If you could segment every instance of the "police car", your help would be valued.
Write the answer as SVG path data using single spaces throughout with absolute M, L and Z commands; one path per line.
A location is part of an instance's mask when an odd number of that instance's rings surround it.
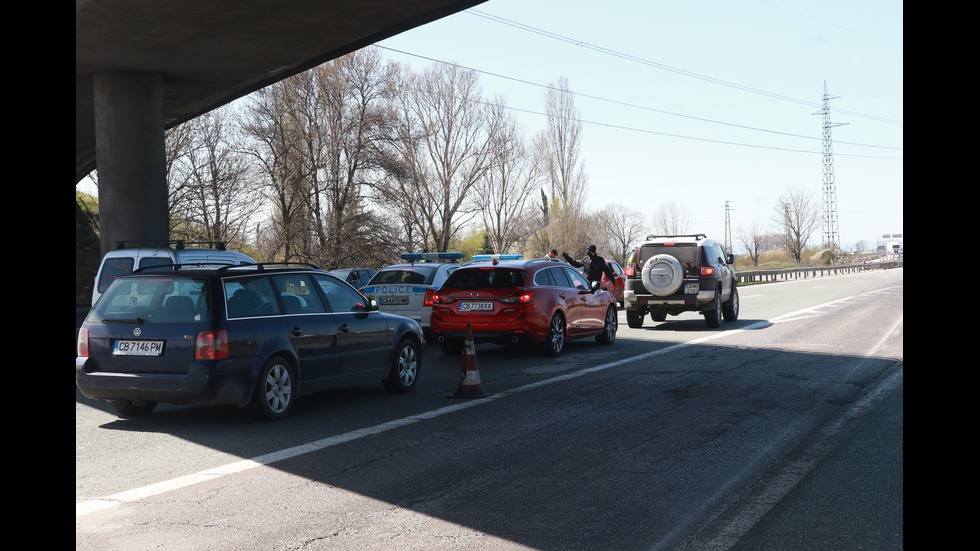
M 399 256 L 407 262 L 384 267 L 361 290 L 366 298 L 377 300 L 381 311 L 410 318 L 418 322 L 426 332 L 429 330 L 433 295 L 453 271 L 461 266 L 456 262 L 466 256 L 462 253 L 454 252 L 444 253 L 405 253 Z

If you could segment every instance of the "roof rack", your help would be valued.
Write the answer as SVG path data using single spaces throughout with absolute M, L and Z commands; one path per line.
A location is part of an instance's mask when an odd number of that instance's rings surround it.
M 286 261 L 288 262 L 273 262 L 249 263 L 233 265 L 225 265 L 218 270 L 222 274 L 233 268 L 251 268 L 261 272 L 268 268 L 275 267 L 287 267 L 308 268 L 320 270 L 321 268 L 317 265 L 311 263 Z
M 698 233 L 700 234 L 678 235 L 661 235 L 651 234 L 647 235 L 646 240 L 664 238 L 683 238 L 706 239 L 707 237 L 704 233 Z
M 131 248 L 135 246 L 143 246 L 166 247 L 172 246 L 176 249 L 183 249 L 188 245 L 206 245 L 216 250 L 226 250 L 226 242 L 222 241 L 194 241 L 172 240 L 170 241 L 116 241 L 116 249 Z

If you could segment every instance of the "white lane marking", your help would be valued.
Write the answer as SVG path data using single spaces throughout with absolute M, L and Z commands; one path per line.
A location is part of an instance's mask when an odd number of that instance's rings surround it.
M 76 504 L 76 517 L 137 500 L 149 497 L 280 461 L 409 425 L 421 421 L 452 413 L 490 401 L 561 382 L 621 365 L 668 353 L 722 337 L 766 327 L 772 322 L 831 304 L 837 301 L 783 315 L 773 320 L 757 322 L 743 328 L 723 331 L 635 356 L 547 379 L 510 390 L 498 392 L 485 397 L 464 402 L 334 436 L 195 473 Z

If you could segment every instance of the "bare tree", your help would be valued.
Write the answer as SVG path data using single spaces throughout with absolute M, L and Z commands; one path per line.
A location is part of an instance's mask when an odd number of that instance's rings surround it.
M 302 128 L 295 112 L 297 77 L 291 77 L 253 93 L 245 109 L 243 128 L 252 141 L 247 151 L 256 161 L 264 186 L 270 214 L 267 227 L 261 235 L 268 240 L 266 244 L 268 250 L 273 252 L 275 259 L 288 261 L 300 258 L 308 250 L 311 235 L 308 208 L 309 187 L 302 155 Z
M 663 204 L 657 209 L 653 215 L 653 229 L 655 233 L 665 235 L 681 235 L 689 232 L 692 216 L 691 210 L 684 206 L 676 204 L 673 200 Z
M 497 252 L 517 252 L 527 236 L 526 229 L 528 218 L 534 214 L 531 209 L 532 201 L 536 200 L 533 192 L 540 186 L 542 173 L 538 157 L 529 152 L 523 141 L 523 135 L 513 117 L 505 115 L 493 149 L 497 157 L 492 169 L 488 171 L 485 178 L 475 187 L 477 204 L 481 213 L 489 248 Z
M 445 251 L 460 228 L 475 215 L 475 206 L 470 193 L 496 161 L 493 152 L 502 119 L 502 106 L 483 102 L 475 72 L 453 65 L 435 65 L 420 74 L 409 75 L 402 89 L 399 151 L 404 172 L 393 182 L 409 197 L 408 202 L 419 216 L 411 221 L 422 226 L 427 244 L 439 251 Z
M 241 153 L 240 138 L 232 118 L 232 108 L 226 106 L 207 113 L 185 124 L 190 130 L 192 146 L 181 159 L 186 177 L 183 196 L 184 216 L 182 223 L 174 228 L 172 236 L 194 241 L 227 242 L 240 249 L 245 247 L 247 237 L 246 230 L 251 218 L 258 209 L 258 194 L 250 177 L 246 157 Z
M 753 222 L 745 226 L 740 226 L 736 231 L 736 238 L 746 251 L 754 266 L 758 266 L 761 255 L 765 252 L 777 248 L 780 244 L 781 240 L 779 240 L 765 229 L 759 220 L 755 219 Z
M 598 228 L 604 231 L 606 237 L 603 241 L 606 245 L 608 250 L 607 259 L 614 259 L 623 264 L 628 255 L 632 245 L 645 236 L 648 232 L 648 227 L 646 223 L 644 214 L 640 211 L 621 205 L 609 205 L 599 212 L 597 218 L 599 222 Z
M 580 213 L 584 207 L 587 188 L 587 176 L 580 158 L 582 125 L 569 88 L 567 78 L 561 77 L 558 82 L 547 90 L 545 98 L 545 105 L 547 116 L 547 128 L 539 137 L 537 143 L 548 174 L 551 200 L 574 217 Z
M 777 234 L 782 238 L 782 245 L 798 264 L 801 260 L 802 255 L 811 236 L 818 227 L 821 219 L 821 212 L 819 204 L 815 198 L 814 194 L 801 187 L 796 187 L 785 192 L 780 198 L 774 210 L 773 221 Z

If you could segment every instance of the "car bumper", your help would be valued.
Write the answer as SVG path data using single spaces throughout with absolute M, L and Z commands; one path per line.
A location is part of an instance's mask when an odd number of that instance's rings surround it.
M 675 294 L 670 296 L 662 297 L 646 294 L 637 294 L 634 290 L 626 289 L 623 296 L 624 306 L 627 310 L 642 307 L 653 307 L 662 306 L 678 308 L 699 308 L 714 301 L 716 292 L 715 290 L 702 290 L 696 295 Z
M 142 374 L 99 372 L 91 372 L 86 368 L 89 358 L 76 357 L 76 383 L 81 393 L 88 398 L 108 400 L 138 400 L 158 402 L 184 403 L 221 404 L 244 406 L 250 401 L 254 387 L 255 376 L 252 372 L 251 361 L 218 362 L 213 365 L 195 365 L 185 374 Z
M 474 342 L 516 343 L 532 341 L 537 342 L 544 342 L 547 332 L 547 326 L 541 327 L 529 327 L 525 324 L 460 323 L 441 323 L 431 328 L 430 340 L 437 342 L 443 342 L 447 340 L 464 340 L 467 335 L 467 325 L 469 325 Z

